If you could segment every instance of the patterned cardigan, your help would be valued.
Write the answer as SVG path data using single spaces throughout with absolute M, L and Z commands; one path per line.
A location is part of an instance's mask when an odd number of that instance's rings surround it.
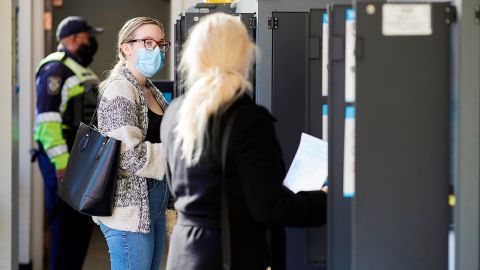
M 120 157 L 114 208 L 112 216 L 106 217 L 93 217 L 97 224 L 102 223 L 112 229 L 135 232 L 150 233 L 150 217 L 148 191 L 146 179 L 151 178 L 164 181 L 166 163 L 163 143 L 151 143 L 145 140 L 148 127 L 148 109 L 142 88 L 128 69 L 124 67 L 116 77 L 102 89 L 102 96 L 98 108 L 98 127 L 101 134 L 121 141 Z M 164 112 L 168 103 L 150 80 L 147 80 L 147 85 Z

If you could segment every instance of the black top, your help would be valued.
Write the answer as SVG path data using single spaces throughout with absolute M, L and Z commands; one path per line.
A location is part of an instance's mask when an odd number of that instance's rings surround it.
M 159 115 L 148 109 L 148 128 L 146 136 L 146 141 L 150 142 L 151 143 L 159 143 L 161 142 L 160 135 L 160 127 L 163 117 L 163 115 Z
M 198 164 L 189 168 L 177 152 L 173 150 L 175 137 L 172 133 L 177 121 L 176 116 L 184 98 L 179 98 L 171 103 L 165 114 L 161 132 L 162 141 L 166 143 L 168 168 L 166 175 L 172 194 L 176 199 L 175 206 L 179 214 L 178 224 L 203 227 L 219 227 L 220 221 L 221 162 L 220 155 L 221 136 L 215 137 L 209 135 L 223 131 L 227 120 L 233 111 L 237 111 L 228 146 L 226 171 L 227 195 L 230 218 L 232 241 L 233 264 L 239 263 L 240 254 L 251 254 L 251 260 L 264 261 L 262 247 L 259 247 L 258 254 L 250 251 L 253 241 L 262 243 L 267 227 L 276 226 L 320 226 L 326 222 L 326 195 L 323 191 L 293 192 L 281 184 L 286 174 L 280 146 L 274 130 L 274 119 L 266 109 L 255 104 L 246 94 L 234 102 L 230 108 L 215 121 L 211 119 L 210 123 L 218 123 L 210 126 L 207 140 L 210 144 L 206 148 L 214 154 L 203 155 Z M 280 233 L 277 238 L 280 243 L 271 246 L 278 248 L 273 255 L 273 260 L 284 260 L 284 244 Z M 259 238 L 248 240 L 248 235 Z M 211 129 L 216 126 L 220 128 Z

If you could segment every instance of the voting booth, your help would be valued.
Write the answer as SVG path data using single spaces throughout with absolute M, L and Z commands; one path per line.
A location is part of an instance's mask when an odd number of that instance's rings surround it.
M 320 3 L 316 1 L 258 1 L 257 43 L 263 56 L 257 63 L 257 102 L 269 108 L 278 121 L 276 127 L 287 166 L 294 157 L 302 131 L 328 141 L 329 191 L 328 227 L 318 229 L 290 229 L 288 233 L 287 262 L 289 269 L 448 269 L 448 217 L 450 210 L 447 204 L 449 180 L 450 89 L 451 65 L 450 31 L 455 19 L 455 9 L 449 3 L 394 3 L 335 1 Z
M 426 269 L 437 270 L 448 269 L 448 239 L 449 217 L 448 195 L 451 175 L 450 157 L 451 79 L 452 70 L 451 55 L 451 31 L 455 18 L 455 9 L 448 3 L 419 3 L 407 4 L 385 3 L 357 3 L 356 119 L 355 180 L 352 225 L 354 229 L 352 251 L 355 270 L 398 269 Z
M 202 15 L 220 11 L 238 15 L 248 28 L 260 51 L 252 78 L 255 88 L 255 102 L 268 108 L 277 120 L 275 126 L 287 168 L 292 164 L 303 133 L 328 141 L 328 177 L 319 181 L 328 180 L 328 225 L 321 228 L 287 229 L 287 269 L 369 270 L 430 270 L 448 270 L 448 237 L 450 209 L 447 202 L 450 183 L 451 95 L 451 30 L 455 20 L 455 7 L 448 3 L 400 3 L 373 1 L 320 1 L 258 0 L 254 6 L 241 3 L 253 1 L 242 0 L 235 4 L 197 5 L 180 16 L 175 27 L 176 63 L 181 55 L 181 47 L 187 36 L 188 31 Z M 176 83 L 174 96 L 182 95 L 183 91 Z
M 199 22 L 202 17 L 215 12 L 221 12 L 238 16 L 240 20 L 244 23 L 247 28 L 250 37 L 255 41 L 256 33 L 256 22 L 255 13 L 242 13 L 236 12 L 235 5 L 228 3 L 221 3 L 224 2 L 232 2 L 230 1 L 208 1 L 212 3 L 199 3 L 180 14 L 174 26 L 174 69 L 175 71 L 174 76 L 175 80 L 174 97 L 182 95 L 185 91 L 180 84 L 180 75 L 178 71 L 178 67 L 181 57 L 182 47 L 188 37 L 189 32 L 194 25 Z M 252 72 L 250 81 L 252 82 L 255 95 L 255 72 Z

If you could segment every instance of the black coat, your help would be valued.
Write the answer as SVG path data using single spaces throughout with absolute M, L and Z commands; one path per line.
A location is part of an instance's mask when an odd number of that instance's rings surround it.
M 179 219 L 172 236 L 168 261 L 168 269 L 192 270 L 197 269 L 221 269 L 220 210 L 220 192 L 221 170 L 220 154 L 221 134 L 226 122 L 233 111 L 237 111 L 229 143 L 226 169 L 228 206 L 230 211 L 232 257 L 232 269 L 264 270 L 269 256 L 273 264 L 273 270 L 285 269 L 285 240 L 283 226 L 299 227 L 324 225 L 326 218 L 326 193 L 318 191 L 294 193 L 282 185 L 285 174 L 281 151 L 274 129 L 274 119 L 266 109 L 256 104 L 246 95 L 235 101 L 225 113 L 210 119 L 204 154 L 197 165 L 188 168 L 180 156 L 180 152 L 174 149 L 175 136 L 173 130 L 176 125 L 177 113 L 183 99 L 181 98 L 173 102 L 166 111 L 161 130 L 162 141 L 166 144 L 168 165 L 167 178 L 172 194 L 176 198 L 175 207 L 178 212 Z

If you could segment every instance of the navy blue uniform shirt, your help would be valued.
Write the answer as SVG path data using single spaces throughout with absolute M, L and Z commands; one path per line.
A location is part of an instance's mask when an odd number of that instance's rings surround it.
M 61 91 L 65 80 L 74 75 L 74 74 L 66 65 L 59 61 L 54 61 L 46 63 L 42 66 L 36 75 L 36 82 L 37 104 L 36 108 L 38 113 L 49 112 L 59 112 L 61 101 Z M 66 55 L 74 60 L 78 63 L 81 63 L 80 58 L 67 50 L 63 50 L 66 54 Z

